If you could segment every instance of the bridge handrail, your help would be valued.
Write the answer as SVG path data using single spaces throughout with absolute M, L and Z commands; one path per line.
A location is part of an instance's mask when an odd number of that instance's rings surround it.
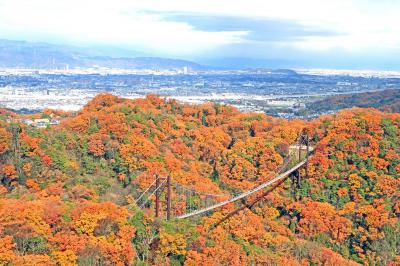
M 264 183 L 259 186 L 252 189 L 237 196 L 230 199 L 202 209 L 186 214 L 179 216 L 175 218 L 180 219 L 188 218 L 192 216 L 199 215 L 207 212 L 230 203 L 232 203 L 248 196 L 263 189 L 268 186 L 286 177 L 293 172 L 304 165 L 307 161 L 307 158 L 306 158 L 288 170 L 271 180 Z

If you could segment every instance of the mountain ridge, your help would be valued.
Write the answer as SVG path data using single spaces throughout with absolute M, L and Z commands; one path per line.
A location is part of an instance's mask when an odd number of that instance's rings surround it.
M 14 41 L 10 40 L 0 39 L 0 67 L 18 68 L 18 67 L 43 69 L 54 68 L 68 68 L 81 67 L 85 68 L 94 67 L 98 67 L 136 69 L 176 69 L 186 67 L 195 70 L 205 69 L 206 67 L 197 63 L 188 60 L 168 58 L 154 57 L 137 53 L 138 56 L 134 56 L 136 52 L 122 49 L 111 51 L 107 51 L 107 48 L 101 48 L 95 49 L 63 45 L 55 45 L 46 43 L 38 42 Z

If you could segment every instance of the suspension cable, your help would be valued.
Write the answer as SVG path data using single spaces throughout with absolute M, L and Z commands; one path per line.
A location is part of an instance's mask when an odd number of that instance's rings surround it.
M 156 193 L 154 192 L 157 192 L 167 181 L 167 179 L 165 179 L 152 193 L 148 196 L 146 200 L 140 207 L 140 208 L 144 208 L 142 207 L 148 202 L 150 197 Z
M 147 193 L 148 190 L 155 184 L 158 179 L 160 179 L 160 178 L 158 175 L 156 178 L 144 192 L 137 198 L 136 203 L 138 203 L 141 198 L 142 198 L 145 193 Z
M 187 187 L 180 184 L 174 184 L 174 186 L 180 187 L 182 190 L 194 192 L 194 193 L 205 196 L 220 197 L 228 197 L 232 195 L 228 194 L 214 194 L 199 192 L 194 189 L 190 188 Z
M 237 196 L 209 207 L 183 215 L 182 215 L 175 218 L 182 219 L 187 218 L 192 216 L 201 214 L 212 210 L 216 208 L 221 207 L 227 204 L 232 203 L 238 200 L 246 197 L 282 179 L 284 179 L 291 173 L 299 168 L 306 163 L 306 160 L 303 160 L 290 169 L 271 180 L 256 187 Z

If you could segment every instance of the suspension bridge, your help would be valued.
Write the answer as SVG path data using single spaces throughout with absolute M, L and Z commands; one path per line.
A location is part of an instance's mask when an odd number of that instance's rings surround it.
M 177 183 L 173 183 L 170 176 L 162 177 L 156 174 L 154 182 L 140 194 L 136 201 L 139 207 L 143 208 L 152 206 L 152 198 L 154 201 L 155 217 L 159 217 L 163 208 L 161 208 L 161 202 L 166 204 L 165 212 L 167 221 L 173 217 L 177 219 L 184 219 L 196 216 L 204 215 L 224 206 L 233 203 L 240 201 L 244 203 L 246 198 L 251 198 L 251 196 L 255 196 L 250 204 L 244 204 L 248 207 L 253 205 L 264 198 L 267 194 L 280 185 L 285 180 L 290 177 L 292 181 L 292 188 L 294 193 L 296 188 L 300 187 L 301 180 L 300 169 L 305 168 L 305 176 L 308 177 L 308 162 L 313 153 L 313 147 L 310 143 L 308 136 L 301 133 L 297 144 L 289 146 L 288 153 L 282 166 L 277 174 L 272 174 L 265 179 L 269 180 L 260 184 L 249 190 L 238 193 L 216 194 L 200 192 L 192 188 Z M 266 188 L 270 189 L 261 194 Z M 164 195 L 164 200 L 160 199 Z M 229 215 L 234 215 L 235 211 Z M 171 204 L 174 203 L 174 208 Z

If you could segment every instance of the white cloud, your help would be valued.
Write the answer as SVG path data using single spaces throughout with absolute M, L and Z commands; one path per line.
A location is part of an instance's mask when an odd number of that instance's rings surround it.
M 400 1 L 344 0 L 327 1 L 313 0 L 282 0 L 278 1 L 256 0 L 155 0 L 140 1 L 130 0 L 97 1 L 87 0 L 0 0 L 0 37 L 7 38 L 14 36 L 51 36 L 77 43 L 109 43 L 161 52 L 165 54 L 177 54 L 182 55 L 203 52 L 233 43 L 245 42 L 246 32 L 207 32 L 193 29 L 190 25 L 162 20 L 160 16 L 145 11 L 163 12 L 201 13 L 294 21 L 308 27 L 314 27 L 341 33 L 335 36 L 313 36 L 297 42 L 281 44 L 308 50 L 324 50 L 338 48 L 353 51 L 373 49 L 400 49 L 400 43 Z

